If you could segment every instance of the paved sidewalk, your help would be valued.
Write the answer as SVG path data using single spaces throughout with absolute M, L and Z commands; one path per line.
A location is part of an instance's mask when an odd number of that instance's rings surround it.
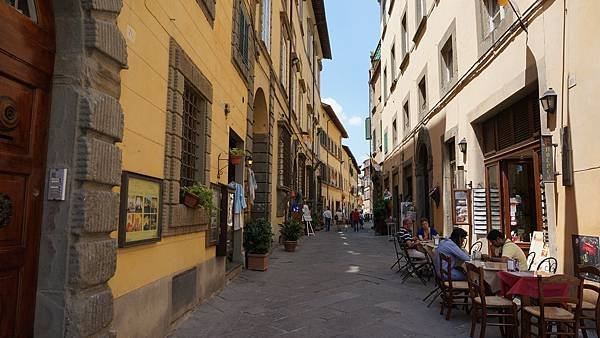
M 277 247 L 270 259 L 270 269 L 266 272 L 245 271 L 221 292 L 194 310 L 178 326 L 170 337 L 427 337 L 468 337 L 470 325 L 469 317 L 462 311 L 455 311 L 450 321 L 445 321 L 439 314 L 439 306 L 435 305 L 428 309 L 421 300 L 429 291 L 434 283 L 425 287 L 414 279 L 410 279 L 404 284 L 400 284 L 399 275 L 389 269 L 395 255 L 393 244 L 384 237 L 376 237 L 368 230 L 358 233 L 317 232 L 317 236 L 303 239 L 294 253 L 288 253 Z M 496 328 L 490 328 L 487 337 L 500 336 Z

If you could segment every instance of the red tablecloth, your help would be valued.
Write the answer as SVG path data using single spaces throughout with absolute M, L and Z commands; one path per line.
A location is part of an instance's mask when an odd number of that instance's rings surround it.
M 515 272 L 499 271 L 497 274 L 501 282 L 501 295 L 518 295 L 538 298 L 538 291 L 537 276 L 530 273 L 522 272 Z M 562 284 L 549 284 L 544 286 L 544 296 L 549 297 L 565 296 L 568 292 L 568 285 Z

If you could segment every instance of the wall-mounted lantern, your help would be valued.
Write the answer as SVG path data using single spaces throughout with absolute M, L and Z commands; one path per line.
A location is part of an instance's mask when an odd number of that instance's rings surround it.
M 548 113 L 554 113 L 556 112 L 557 102 L 557 95 L 555 91 L 551 88 L 549 88 L 539 99 L 542 106 L 544 110 Z
M 464 155 L 467 151 L 467 142 L 466 138 L 463 138 L 458 144 L 460 152 Z

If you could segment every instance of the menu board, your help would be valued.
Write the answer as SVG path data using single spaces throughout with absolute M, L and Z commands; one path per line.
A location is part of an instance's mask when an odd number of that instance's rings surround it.
M 122 177 L 120 215 L 119 230 L 119 246 L 124 247 L 132 245 L 159 241 L 161 237 L 162 199 L 162 180 L 155 178 L 128 172 L 124 172 Z
M 472 190 L 473 218 L 473 226 L 475 234 L 479 235 L 483 235 L 487 234 L 487 207 L 486 188 L 476 188 Z
M 454 225 L 470 225 L 470 190 L 453 190 L 452 195 L 453 217 L 453 221 Z

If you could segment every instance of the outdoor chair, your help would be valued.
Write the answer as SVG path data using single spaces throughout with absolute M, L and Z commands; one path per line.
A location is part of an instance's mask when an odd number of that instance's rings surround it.
M 404 251 L 402 247 L 404 244 L 400 242 L 400 238 L 396 235 L 395 237 L 394 244 L 396 256 L 396 261 L 390 268 L 390 269 L 394 270 L 394 267 L 397 267 L 397 273 L 401 272 L 402 271 L 407 267 L 408 263 L 407 257 L 405 256 Z
M 578 337 L 580 326 L 583 290 L 583 278 L 563 274 L 547 277 L 537 276 L 538 292 L 538 305 L 534 306 L 524 306 L 522 309 L 522 337 L 529 337 L 532 335 L 538 337 L 567 336 Z M 566 289 L 557 293 L 556 286 L 562 286 Z M 536 327 L 535 331 L 532 330 L 532 326 Z M 559 293 L 563 293 L 563 295 L 556 295 Z
M 535 258 L 536 254 L 534 251 L 530 251 L 526 258 L 528 268 L 528 272 L 529 270 L 530 272 L 533 265 Z
M 434 261 L 429 252 L 427 250 L 426 255 L 427 259 L 434 278 L 434 288 L 423 300 L 424 302 L 431 297 L 431 301 L 427 304 L 428 309 L 434 303 L 437 298 L 439 298 L 442 292 L 442 282 L 440 278 L 440 274 L 438 270 L 435 266 Z
M 453 281 L 452 278 L 451 257 L 444 254 L 440 253 L 440 269 L 441 287 L 442 291 L 441 296 L 442 297 L 440 315 L 444 315 L 444 310 L 447 309 L 446 320 L 450 320 L 451 312 L 454 306 L 463 306 L 468 313 L 469 297 L 469 289 L 467 281 Z M 446 262 L 447 269 L 443 268 L 443 262 Z
M 472 254 L 475 252 L 481 252 L 482 250 L 483 244 L 481 241 L 477 241 L 470 247 L 469 254 L 473 255 Z
M 584 292 L 588 290 L 587 296 L 593 296 L 597 300 L 594 302 L 589 302 L 582 299 L 582 310 L 580 318 L 580 328 L 583 334 L 584 338 L 588 338 L 587 329 L 595 330 L 597 336 L 600 331 L 600 327 L 598 319 L 600 318 L 600 288 L 596 285 L 584 282 L 583 288 Z M 595 281 L 600 280 L 600 269 L 594 266 L 586 266 L 580 265 L 576 267 L 577 271 L 577 275 L 583 278 L 587 278 Z M 592 324 L 590 325 L 586 324 L 586 321 Z
M 486 326 L 498 326 L 503 336 L 505 335 L 505 328 L 510 337 L 518 337 L 518 326 L 517 305 L 510 299 L 498 296 L 487 296 L 484 278 L 484 272 L 483 267 L 478 267 L 470 263 L 466 263 L 469 294 L 472 302 L 471 317 L 471 324 L 470 337 L 474 337 L 476 327 L 478 322 L 481 322 L 480 334 L 480 338 L 485 338 Z M 499 321 L 489 321 L 489 319 L 495 319 L 496 317 Z
M 548 272 L 553 274 L 556 273 L 557 269 L 557 259 L 553 257 L 547 257 L 539 263 L 537 268 L 536 271 L 541 271 Z
M 421 259 L 409 256 L 408 248 L 406 244 L 402 242 L 401 247 L 405 256 L 407 260 L 407 266 L 404 270 L 402 277 L 402 285 L 410 276 L 418 278 L 425 286 L 428 282 L 424 278 L 428 268 L 428 264 L 427 259 Z

